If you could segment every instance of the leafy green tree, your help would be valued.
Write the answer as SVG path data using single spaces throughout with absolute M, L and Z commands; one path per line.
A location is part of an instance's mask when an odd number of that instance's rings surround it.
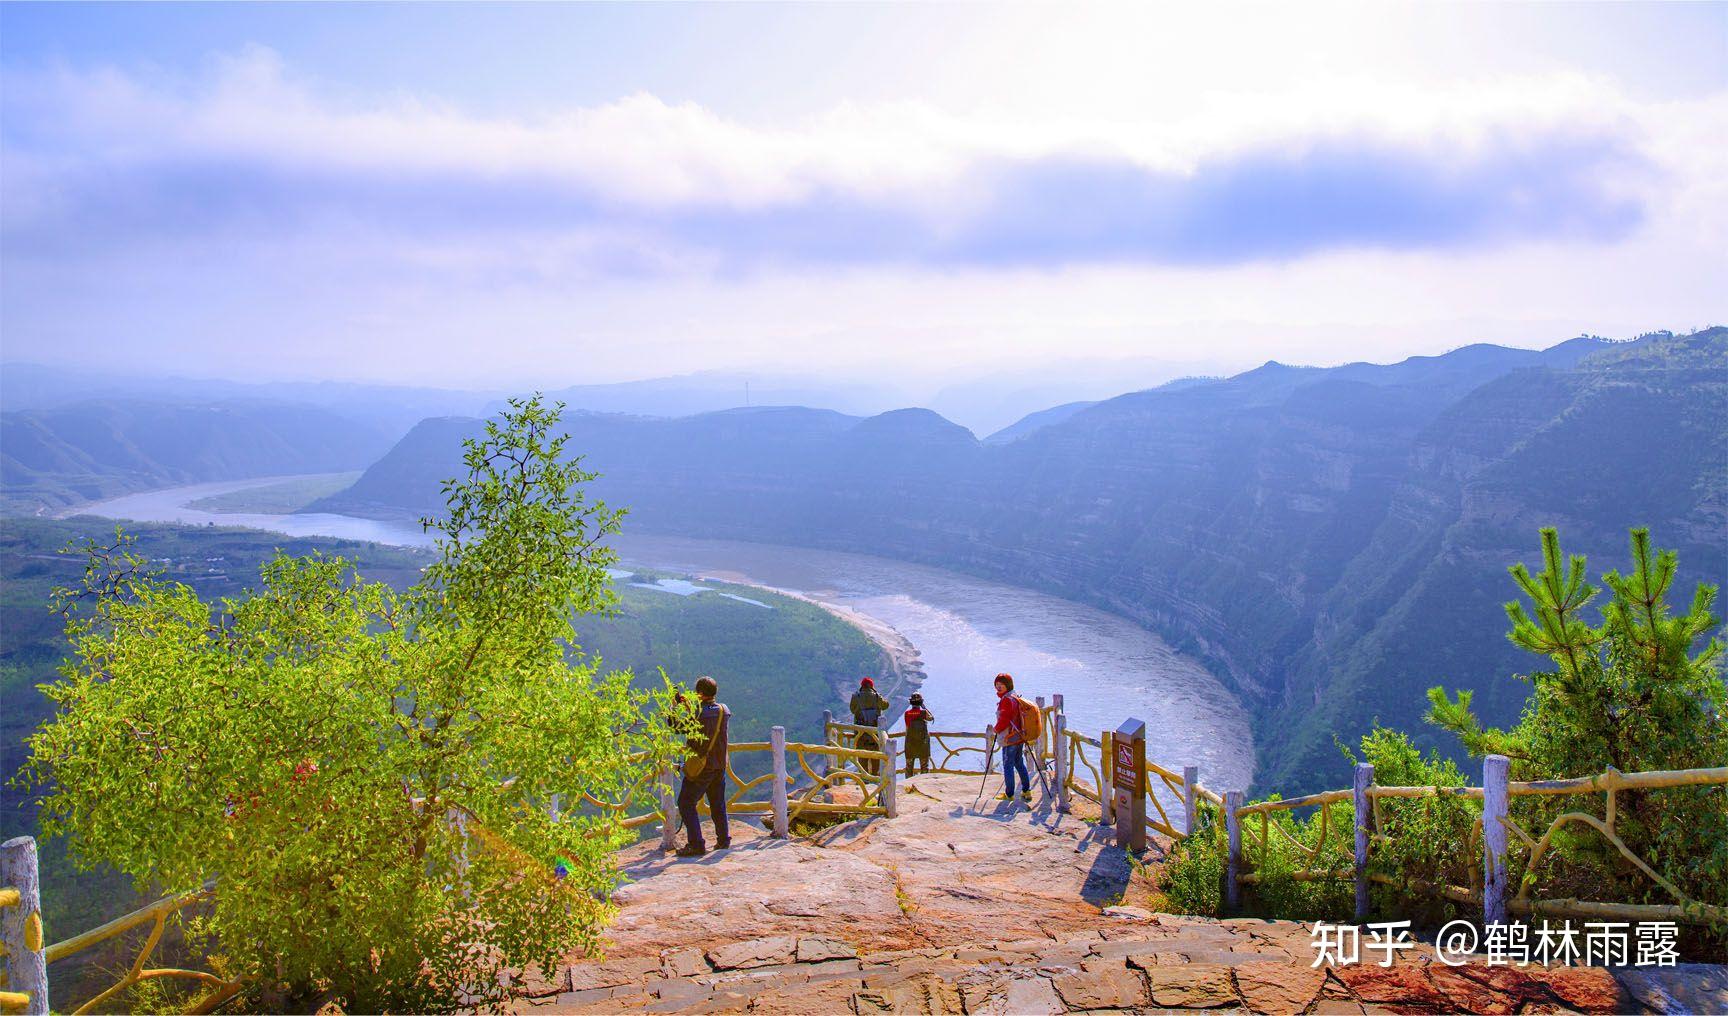
M 628 673 L 599 673 L 578 649 L 572 615 L 607 609 L 612 601 L 601 538 L 616 531 L 622 514 L 584 495 L 592 475 L 565 456 L 558 415 L 535 399 L 519 403 L 466 447 L 466 478 L 446 482 L 447 516 L 423 523 L 436 533 L 436 560 L 406 592 L 363 581 L 341 558 L 279 556 L 263 567 L 260 589 L 212 603 L 150 571 L 121 533 L 113 547 L 91 547 L 81 587 L 59 593 L 72 651 L 59 682 L 42 687 L 59 711 L 34 735 L 23 779 L 40 791 L 43 829 L 68 836 L 78 858 L 109 863 L 146 885 L 178 891 L 214 881 L 213 904 L 191 931 L 270 1004 L 311 1005 L 328 996 L 361 1011 L 446 1008 L 498 999 L 502 974 L 595 946 L 619 878 L 611 853 L 629 837 L 614 813 L 568 808 L 555 818 L 546 807 L 554 794 L 616 800 L 675 757 L 683 720 L 666 722 L 671 687 L 632 691 Z
M 1511 642 L 1547 661 L 1550 668 L 1519 676 L 1534 687 L 1519 723 L 1510 729 L 1485 728 L 1472 709 L 1468 690 L 1450 698 L 1442 688 L 1430 689 L 1428 721 L 1456 734 L 1473 756 L 1498 753 L 1511 758 L 1513 780 L 1554 779 L 1597 774 L 1611 767 L 1627 772 L 1728 766 L 1728 727 L 1720 641 L 1712 635 L 1719 622 L 1711 611 L 1717 589 L 1701 583 L 1684 613 L 1676 613 L 1666 601 L 1679 567 L 1675 552 L 1653 550 L 1647 529 L 1631 530 L 1631 573 L 1607 572 L 1602 579 L 1612 594 L 1594 627 L 1581 616 L 1600 591 L 1587 582 L 1583 555 L 1563 558 L 1555 529 L 1542 529 L 1543 568 L 1535 576 L 1521 563 L 1510 571 L 1529 603 L 1507 603 Z M 1728 811 L 1719 786 L 1620 792 L 1616 830 L 1632 850 L 1694 898 L 1728 904 Z M 1593 830 L 1574 824 L 1556 835 L 1559 857 L 1549 870 L 1532 874 L 1554 892 L 1630 901 L 1669 902 L 1665 893 Z M 1515 798 L 1514 816 L 1538 836 L 1560 811 L 1585 807 L 1580 798 Z

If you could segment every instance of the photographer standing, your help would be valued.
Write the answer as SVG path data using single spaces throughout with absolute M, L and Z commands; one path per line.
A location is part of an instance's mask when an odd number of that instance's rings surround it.
M 729 710 L 725 705 L 716 701 L 717 681 L 704 675 L 694 684 L 701 701 L 697 711 L 698 731 L 687 740 L 688 757 L 685 762 L 677 802 L 680 817 L 687 831 L 687 844 L 676 852 L 677 857 L 701 857 L 707 852 L 697 807 L 699 801 L 706 796 L 714 826 L 716 850 L 727 849 L 730 845 L 726 798 Z

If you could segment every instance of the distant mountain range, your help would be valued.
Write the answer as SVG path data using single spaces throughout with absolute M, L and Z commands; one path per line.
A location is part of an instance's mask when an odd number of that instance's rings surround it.
M 13 515 L 46 513 L 82 502 L 153 488 L 204 481 L 296 473 L 333 472 L 363 468 L 389 447 L 396 435 L 375 424 L 309 406 L 253 401 L 175 402 L 118 399 L 75 402 L 47 408 L 0 412 L 0 506 Z
M 1080 400 L 1095 400 L 1154 386 L 1212 366 L 1198 363 L 1139 358 L 1069 359 L 974 376 L 946 385 L 917 374 L 887 382 L 846 381 L 775 371 L 713 370 L 631 381 L 540 388 L 548 400 L 565 402 L 571 410 L 674 418 L 735 408 L 802 406 L 865 416 L 916 404 L 929 407 L 984 437 L 1049 406 Z M 83 402 L 123 400 L 180 403 L 259 401 L 315 407 L 366 422 L 398 437 L 422 419 L 438 416 L 494 414 L 503 408 L 508 393 L 347 382 L 254 382 L 130 374 L 12 362 L 0 364 L 0 411 L 47 409 Z
M 1480 345 L 1392 364 L 1305 368 L 1272 363 L 1227 379 L 1195 381 L 1037 413 L 988 443 L 930 410 L 902 410 L 864 417 L 800 408 L 741 409 L 667 420 L 581 412 L 568 419 L 571 443 L 602 476 L 596 493 L 629 509 L 632 529 L 850 550 L 933 564 L 1035 587 L 1112 610 L 1157 630 L 1237 687 L 1256 716 L 1263 785 L 1287 791 L 1337 783 L 1336 737 L 1349 741 L 1377 718 L 1444 746 L 1419 723 L 1423 689 L 1435 683 L 1471 688 L 1491 719 L 1513 719 L 1527 688 L 1508 677 L 1531 664 L 1503 639 L 1508 564 L 1535 558 L 1539 526 L 1559 525 L 1566 550 L 1590 554 L 1592 574 L 1624 565 L 1626 529 L 1643 524 L 1681 554 L 1683 583 L 1728 578 L 1728 328 L 1677 336 L 1658 334 L 1627 344 L 1582 337 L 1539 351 Z M 461 441 L 480 421 L 449 416 L 420 423 L 351 487 L 312 509 L 392 517 L 437 511 L 439 480 L 455 472 Z
M 9 361 L 0 366 L 0 411 L 51 409 L 86 402 L 153 402 L 184 405 L 223 402 L 305 406 L 339 414 L 385 431 L 393 441 L 417 422 L 430 416 L 483 413 L 496 394 L 421 387 L 345 382 L 255 382 L 97 371 Z

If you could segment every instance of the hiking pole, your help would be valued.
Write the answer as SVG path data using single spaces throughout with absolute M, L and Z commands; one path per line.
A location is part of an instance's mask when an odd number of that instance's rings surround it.
M 1047 802 L 1051 797 L 1050 785 L 1045 772 L 1045 762 L 1038 750 L 1036 742 L 1031 745 L 1035 756 L 1035 766 L 1038 773 L 1043 794 Z
M 990 775 L 994 760 L 994 730 L 987 731 L 986 749 L 986 765 L 981 782 L 979 791 L 974 806 L 975 810 L 980 803 Z

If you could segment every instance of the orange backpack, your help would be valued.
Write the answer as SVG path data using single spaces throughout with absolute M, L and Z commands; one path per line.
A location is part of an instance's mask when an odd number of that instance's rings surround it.
M 1036 704 L 1018 695 L 1014 696 L 1020 715 L 1020 736 L 1022 744 L 1036 744 L 1042 737 L 1042 713 Z

